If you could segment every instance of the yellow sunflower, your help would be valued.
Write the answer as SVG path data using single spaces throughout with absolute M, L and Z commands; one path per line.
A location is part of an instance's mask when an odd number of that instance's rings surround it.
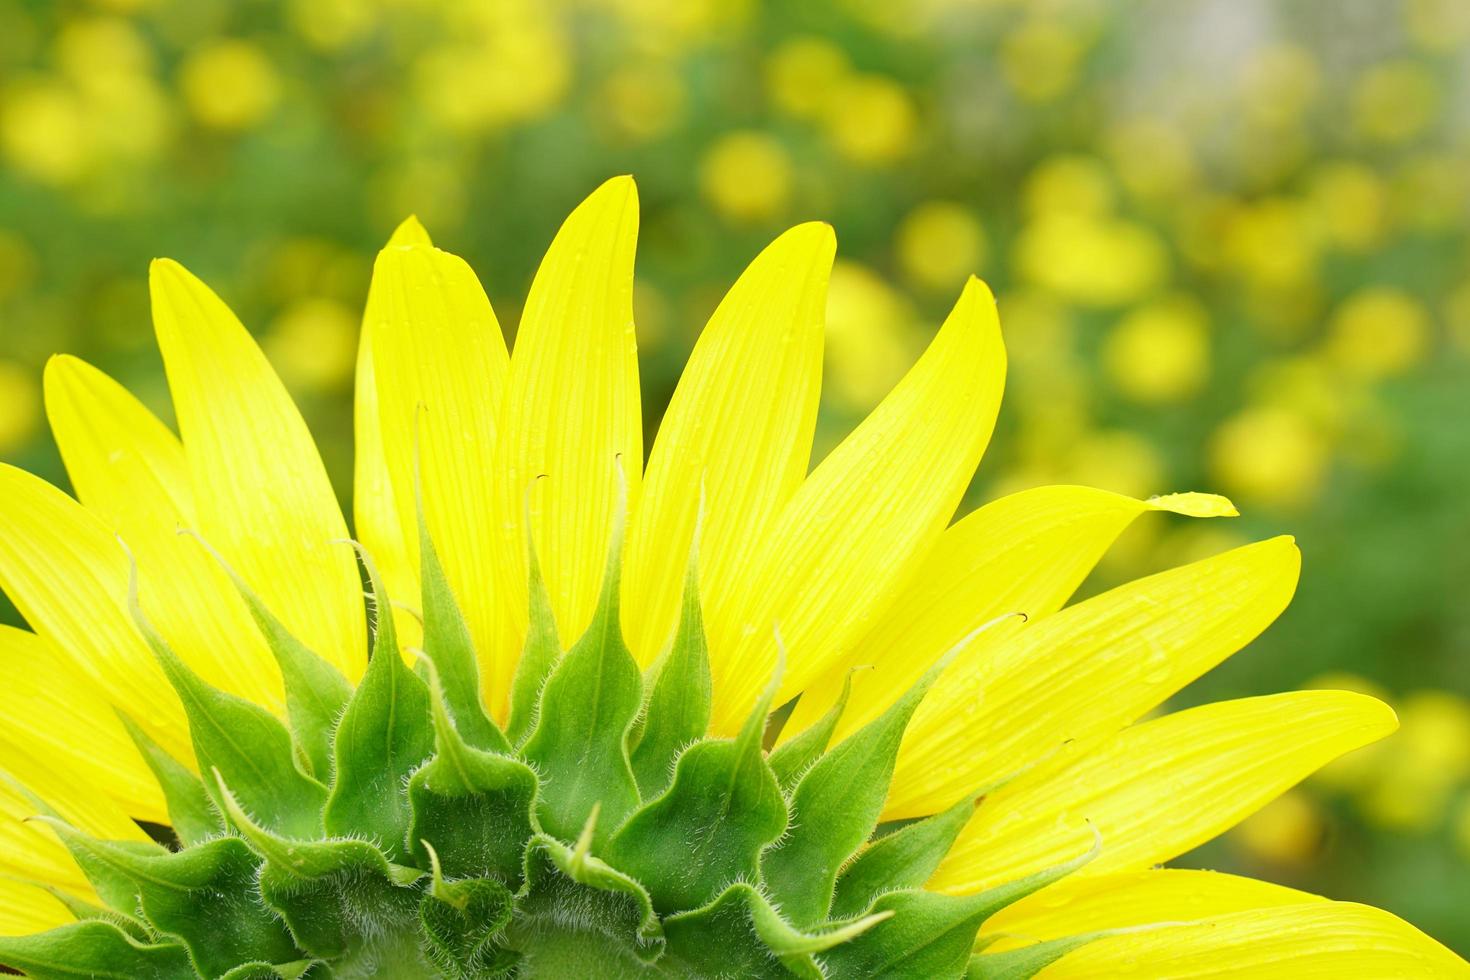
M 595 190 L 558 231 L 528 292 L 512 353 L 476 275 L 410 218 L 377 257 L 357 365 L 354 527 L 369 575 L 367 596 L 342 511 L 303 420 L 261 351 L 221 299 L 176 262 L 151 268 L 153 315 L 180 434 L 96 368 L 62 355 L 46 367 L 46 408 L 76 499 L 15 467 L 0 466 L 0 582 L 31 628 L 0 630 L 9 688 L 0 751 L 0 959 L 32 976 L 630 976 L 1309 977 L 1470 976 L 1456 955 L 1391 914 L 1233 875 L 1159 866 L 1226 830 L 1332 759 L 1392 732 L 1393 711 L 1370 696 L 1316 690 L 1241 699 L 1150 717 L 1170 696 L 1259 635 L 1289 603 L 1300 557 L 1287 536 L 1253 544 L 1067 604 L 1116 536 L 1147 511 L 1214 519 L 1236 514 L 1224 497 L 1191 492 L 1139 500 L 1078 486 L 1040 486 L 953 518 L 993 431 L 1006 370 L 993 296 L 972 278 L 924 354 L 873 412 L 826 459 L 811 467 L 834 232 L 820 222 L 793 227 L 759 254 L 710 317 L 645 457 L 632 303 L 638 208 L 634 181 L 622 176 Z

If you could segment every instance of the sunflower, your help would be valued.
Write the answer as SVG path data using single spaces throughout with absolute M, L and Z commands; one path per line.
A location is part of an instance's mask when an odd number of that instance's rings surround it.
M 36 977 L 573 976 L 1468 976 L 1450 951 L 1388 913 L 1227 874 L 1159 866 L 1228 828 L 1324 764 L 1395 729 L 1390 708 L 1358 693 L 1307 691 L 1221 702 L 1151 718 L 1159 704 L 1262 632 L 1290 601 L 1300 564 L 1293 541 L 1277 537 L 1067 603 L 1116 536 L 1146 512 L 1228 518 L 1228 500 L 1194 492 L 1140 500 L 1076 486 L 1041 487 L 1001 498 L 951 523 L 994 428 L 1006 367 L 993 297 L 973 278 L 912 370 L 825 460 L 808 467 L 819 394 L 825 291 L 836 242 L 825 224 L 798 225 L 761 251 L 715 311 L 694 349 L 645 461 L 631 297 L 638 210 L 634 181 L 617 177 L 582 202 L 555 236 L 526 298 L 512 354 L 476 276 L 410 218 L 378 256 L 365 313 L 356 388 L 355 542 L 301 416 L 250 335 L 213 291 L 171 260 L 151 267 L 153 315 L 180 436 L 95 367 L 60 356 L 45 371 L 46 409 L 77 499 L 16 468 L 0 467 L 0 583 L 32 628 L 0 631 L 9 688 L 0 740 L 0 960 Z

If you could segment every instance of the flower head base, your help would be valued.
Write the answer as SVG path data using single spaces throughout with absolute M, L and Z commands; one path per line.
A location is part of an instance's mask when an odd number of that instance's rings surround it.
M 512 358 L 474 274 L 409 221 L 378 258 L 359 361 L 356 522 L 370 614 L 343 521 L 302 421 L 243 327 L 205 286 L 170 262 L 154 267 L 155 314 L 183 442 L 102 374 L 66 358 L 47 369 L 48 410 L 81 505 L 22 472 L 0 467 L 0 581 L 36 632 L 0 631 L 16 680 L 15 726 L 0 733 L 0 961 L 34 976 L 832 976 L 1015 977 L 1149 973 L 1467 975 L 1460 959 L 1389 914 L 1226 875 L 1155 867 L 1236 822 L 1330 759 L 1393 730 L 1393 713 L 1368 696 L 1318 691 L 1234 701 L 1139 721 L 1169 695 L 1255 637 L 1287 603 L 1298 567 L 1290 539 L 1262 542 L 1062 607 L 1113 537 L 1146 510 L 1213 518 L 1235 513 L 1223 498 L 1188 493 L 1140 501 L 1076 487 L 1044 487 L 1003 498 L 947 526 L 991 433 L 1005 366 L 991 297 L 973 280 L 928 351 L 865 423 L 808 475 L 831 229 L 800 225 L 763 251 L 711 318 L 643 466 L 630 300 L 637 197 L 628 179 L 610 181 L 575 211 L 553 243 L 528 297 Z

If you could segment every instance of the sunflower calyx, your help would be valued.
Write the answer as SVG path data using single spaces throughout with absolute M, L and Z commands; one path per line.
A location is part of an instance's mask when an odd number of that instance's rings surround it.
M 977 800 L 896 829 L 878 825 L 903 730 L 946 659 L 876 719 L 830 748 L 827 743 L 842 709 L 772 754 L 763 748 L 780 678 L 780 666 L 733 739 L 709 738 L 710 672 L 692 555 L 680 623 L 669 649 L 645 676 L 623 642 L 618 613 L 621 520 L 613 536 L 599 606 L 585 634 L 562 651 L 532 554 L 530 630 L 505 729 L 484 710 L 469 634 L 421 521 L 423 649 L 401 653 L 382 580 L 362 553 L 378 615 L 370 664 L 357 687 L 287 632 L 241 580 L 235 580 L 283 670 L 288 719 L 211 687 L 170 650 L 133 601 L 134 618 L 187 709 L 200 777 L 128 724 L 167 798 L 174 839 L 156 844 L 96 840 L 43 812 L 95 888 L 102 905 L 77 905 L 79 921 L 37 935 L 0 939 L 0 961 L 40 978 L 102 970 L 147 978 L 491 977 L 970 976 L 976 933 L 987 916 L 1069 872 L 1076 862 L 991 891 L 956 898 L 922 890 Z M 1026 961 L 1008 975 L 1028 976 L 1046 963 Z

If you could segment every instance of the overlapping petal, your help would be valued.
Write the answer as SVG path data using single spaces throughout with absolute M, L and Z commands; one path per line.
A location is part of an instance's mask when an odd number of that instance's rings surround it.
M 637 357 L 632 308 L 633 266 L 638 224 L 637 192 L 631 177 L 608 180 L 572 212 L 553 240 L 530 287 L 512 354 L 497 446 L 497 520 L 501 535 L 499 585 L 514 626 L 492 654 L 493 668 L 484 678 L 492 710 L 501 713 L 527 615 L 526 519 L 530 523 L 562 642 L 574 641 L 590 623 L 601 582 L 618 496 L 619 466 L 627 483 L 629 503 L 636 505 L 643 456 Z
M 356 679 L 366 661 L 366 637 L 361 582 L 351 550 L 339 542 L 348 535 L 341 510 L 306 425 L 263 353 L 228 307 L 202 282 L 171 260 L 156 260 L 150 274 L 154 324 L 169 381 L 194 490 L 197 528 L 229 561 L 297 637 Z
M 1006 367 L 993 296 L 979 280 L 972 279 L 926 352 L 887 397 L 807 478 L 775 523 L 749 573 L 736 585 L 727 610 L 712 609 L 709 622 L 716 701 L 713 725 L 717 732 L 733 732 L 767 678 L 777 657 L 775 633 L 778 628 L 789 649 L 786 678 L 777 701 L 787 699 L 825 672 L 909 581 L 950 520 L 993 430 Z
M 830 226 L 811 222 L 789 230 L 761 252 L 721 302 L 699 338 L 666 411 L 650 455 L 639 508 L 631 524 L 626 568 L 624 625 L 630 647 L 646 665 L 671 637 L 677 617 L 689 549 L 703 505 L 699 574 L 706 609 L 722 606 L 756 553 L 761 540 L 806 475 L 819 397 L 826 288 L 836 246 Z
M 1290 537 L 1278 537 L 1129 583 L 1030 624 L 1002 643 L 973 645 L 956 659 L 921 705 L 906 735 L 887 809 L 889 817 L 910 816 L 940 810 L 966 794 L 1037 763 L 1067 743 L 1091 745 L 1132 722 L 1255 638 L 1282 612 L 1296 587 L 1300 555 Z
M 876 717 L 943 654 L 977 628 L 1013 612 L 1035 621 L 1060 609 L 1123 530 L 1145 511 L 1164 511 L 1196 517 L 1235 516 L 1235 509 L 1227 499 L 1210 494 L 1182 493 L 1142 500 L 1083 486 L 1046 486 L 1013 493 L 983 506 L 945 530 L 913 580 L 872 629 L 836 667 L 803 694 L 782 735 L 795 735 L 824 714 L 853 667 L 851 695 L 834 737 L 840 738 Z M 966 659 L 978 662 L 984 649 L 993 647 L 1024 625 L 1019 615 L 975 638 Z
M 1390 733 L 1397 725 L 1392 709 L 1374 698 L 1342 691 L 1303 691 L 1204 705 L 1129 727 L 1094 752 L 1079 741 L 1061 752 L 1060 766 L 1016 779 L 984 800 L 931 880 L 930 888 L 955 893 L 978 891 L 1060 863 L 1088 850 L 1095 830 L 1102 836 L 1102 852 L 1074 876 L 1143 869 L 1174 857 L 1218 835 L 1332 759 Z
M 518 648 L 503 645 L 505 608 L 498 600 L 495 579 L 497 529 L 492 513 L 496 475 L 494 449 L 498 415 L 509 359 L 499 324 L 476 277 L 462 259 L 432 247 L 416 222 L 407 222 L 378 256 L 364 320 L 364 342 L 372 351 L 383 456 L 407 568 L 396 578 L 417 582 L 418 553 L 415 479 L 421 476 L 426 519 L 439 556 L 491 677 L 503 674 Z M 418 588 L 398 588 L 389 581 L 400 601 L 417 602 Z

